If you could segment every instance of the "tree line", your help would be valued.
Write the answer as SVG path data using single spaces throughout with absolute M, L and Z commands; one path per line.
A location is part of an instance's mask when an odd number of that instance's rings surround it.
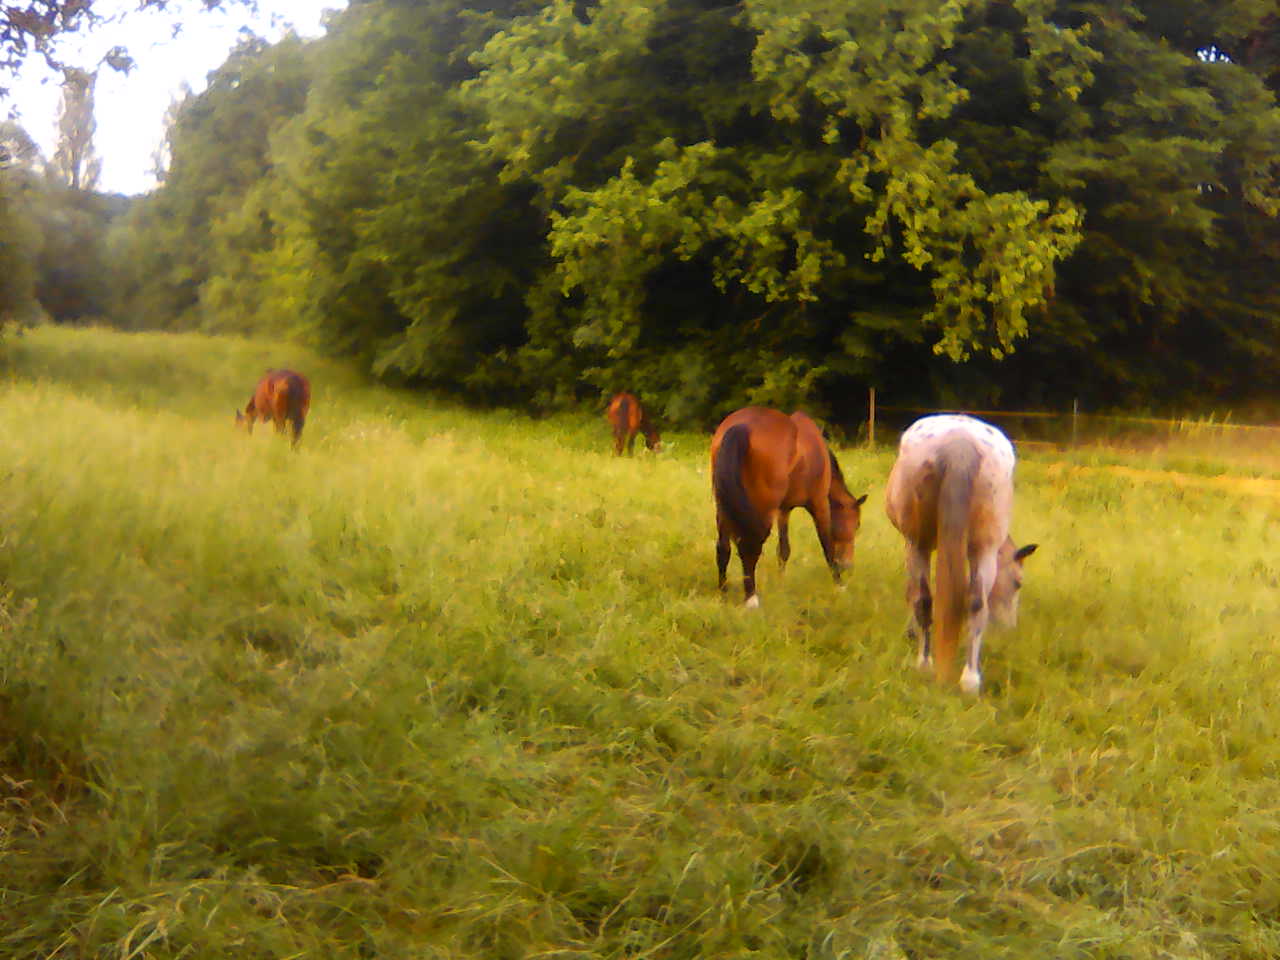
M 248 40 L 173 114 L 161 188 L 120 208 L 102 204 L 93 244 L 63 242 L 71 234 L 39 226 L 40 200 L 15 201 L 11 161 L 0 180 L 0 213 L 23 243 L 0 245 L 0 261 L 36 252 L 29 292 L 58 320 L 69 310 L 34 296 L 41 270 L 97 279 L 94 312 L 125 328 L 287 333 L 350 357 L 383 379 L 453 392 L 475 402 L 549 408 L 581 402 L 622 387 L 640 392 L 667 422 L 702 424 L 751 401 L 856 421 L 867 385 L 896 402 L 921 405 L 1216 407 L 1266 401 L 1280 369 L 1280 23 L 1271 0 L 358 0 L 331 18 L 325 37 Z

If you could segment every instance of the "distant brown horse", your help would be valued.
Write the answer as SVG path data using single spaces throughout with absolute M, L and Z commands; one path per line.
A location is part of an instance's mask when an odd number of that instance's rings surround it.
M 250 433 L 256 420 L 273 421 L 277 433 L 283 433 L 288 423 L 292 429 L 292 445 L 297 447 L 309 409 L 311 392 L 309 381 L 302 375 L 290 370 L 267 370 L 258 383 L 254 393 L 243 412 L 237 410 L 236 423 L 245 426 Z
M 886 512 L 907 543 L 907 597 L 912 616 L 908 629 L 919 641 L 918 665 L 923 669 L 934 667 L 939 682 L 953 683 L 955 652 L 962 626 L 967 622 L 968 658 L 959 682 L 964 691 L 975 695 L 981 688 L 980 657 L 982 635 L 991 614 L 1009 627 L 1016 624 L 1023 561 L 1037 549 L 1036 543 L 1017 549 L 1009 535 L 1013 501 L 1014 448 L 1006 436 L 994 426 L 965 415 L 934 415 L 917 420 L 901 437 L 898 458 L 891 471 L 886 492 Z M 936 581 L 938 624 L 935 667 L 930 635 L 934 606 L 930 591 L 930 558 L 935 548 L 938 553 Z
M 643 433 L 647 450 L 661 450 L 661 444 L 658 432 L 652 427 L 638 398 L 632 393 L 624 391 L 613 395 L 608 407 L 607 418 L 611 425 L 614 439 L 615 455 L 622 455 L 624 446 L 629 456 L 632 452 L 636 433 Z
M 855 498 L 849 493 L 836 459 L 827 446 L 817 425 L 804 413 L 785 414 L 763 407 L 745 407 L 727 416 L 717 428 L 711 442 L 711 469 L 718 533 L 716 552 L 720 590 L 725 590 L 731 540 L 736 543 L 744 575 L 745 604 L 749 607 L 759 606 L 754 574 L 764 543 L 776 521 L 779 534 L 778 558 L 783 569 L 790 555 L 788 524 L 790 510 L 803 506 L 812 516 L 824 556 L 838 584 L 841 570 L 852 565 L 855 537 L 860 525 L 860 509 L 867 496 Z

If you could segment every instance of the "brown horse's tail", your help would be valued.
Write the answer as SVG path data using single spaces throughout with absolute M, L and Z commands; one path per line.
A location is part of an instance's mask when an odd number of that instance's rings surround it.
M 936 460 L 940 476 L 937 507 L 937 554 L 935 613 L 937 626 L 935 649 L 935 673 L 940 682 L 948 683 L 953 680 L 955 653 L 964 619 L 967 590 L 966 561 L 968 549 L 969 520 L 974 484 L 979 464 L 979 453 L 967 438 L 951 440 L 941 449 Z
M 750 438 L 749 428 L 741 423 L 730 427 L 723 435 L 717 453 L 713 471 L 713 488 L 717 504 L 740 538 L 751 538 L 763 543 L 769 533 L 769 526 L 764 517 L 759 515 L 749 498 L 742 479 Z
M 292 442 L 295 446 L 300 439 L 309 405 L 309 388 L 306 382 L 299 376 L 295 374 L 285 378 L 281 386 L 286 398 L 286 418 L 291 425 L 293 436 Z
M 614 425 L 616 434 L 618 434 L 624 438 L 629 431 L 631 422 L 630 398 L 624 394 L 619 400 L 617 410 L 617 419 Z

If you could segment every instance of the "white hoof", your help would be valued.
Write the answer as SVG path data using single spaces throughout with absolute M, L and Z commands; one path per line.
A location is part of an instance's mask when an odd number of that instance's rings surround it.
M 960 686 L 964 693 L 975 696 L 979 693 L 981 686 L 981 676 L 979 672 L 974 670 L 968 665 L 966 665 L 960 679 Z
M 916 663 L 917 670 L 924 672 L 931 672 L 933 668 L 933 661 L 931 656 L 927 656 L 918 653 Z
M 758 594 L 753 594 L 745 600 L 744 605 L 745 608 L 752 609 L 758 608 L 760 605 Z

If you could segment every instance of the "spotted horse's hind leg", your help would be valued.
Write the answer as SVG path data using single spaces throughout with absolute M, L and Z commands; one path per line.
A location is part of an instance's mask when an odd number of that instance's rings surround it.
M 930 551 L 926 551 L 908 543 L 907 554 L 907 599 L 910 612 L 907 627 L 907 635 L 919 642 L 916 665 L 919 670 L 926 672 L 931 671 L 933 666 L 931 647 L 932 601 L 929 582 L 930 566 Z
M 989 617 L 989 605 L 987 600 L 995 580 L 997 569 L 997 552 L 992 550 L 978 558 L 971 559 L 970 565 L 972 570 L 967 592 L 967 659 L 960 681 L 961 689 L 967 694 L 976 695 L 980 692 L 982 680 L 980 669 L 980 660 L 982 639 Z

